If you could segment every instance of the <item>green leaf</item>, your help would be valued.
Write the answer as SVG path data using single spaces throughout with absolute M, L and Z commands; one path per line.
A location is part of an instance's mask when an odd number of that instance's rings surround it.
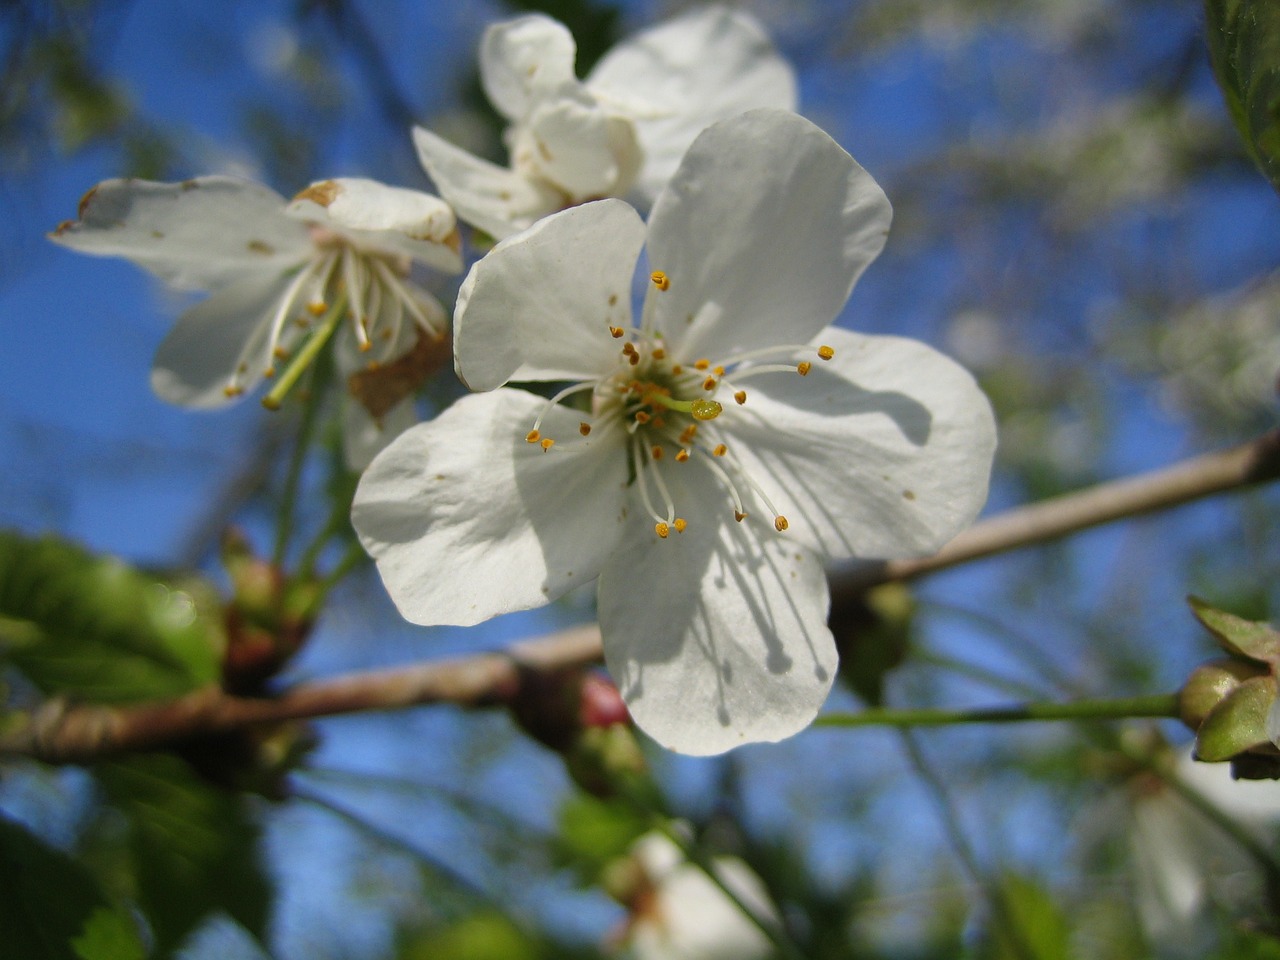
M 223 642 L 209 587 L 200 581 L 170 585 L 112 558 L 95 556 L 76 546 L 51 537 L 33 540 L 0 532 L 0 658 L 9 660 L 43 691 L 89 701 L 116 703 L 171 697 L 217 681 Z
M 1250 621 L 1214 607 L 1196 597 L 1188 597 L 1188 602 L 1198 620 L 1213 634 L 1222 648 L 1228 653 L 1268 664 L 1280 662 L 1280 634 L 1267 622 Z
M 1270 742 L 1266 730 L 1266 717 L 1277 695 L 1276 681 L 1269 675 L 1246 680 L 1233 690 L 1210 712 L 1201 725 L 1197 734 L 1195 753 L 1199 759 L 1208 762 L 1226 761 L 1247 750 Z
M 651 829 L 651 818 L 632 803 L 623 799 L 605 800 L 584 794 L 576 794 L 567 799 L 559 812 L 560 836 L 558 840 L 558 853 L 586 883 L 595 883 L 606 864 L 618 857 L 625 855 L 636 840 Z
M 1004 905 L 1011 915 L 1007 919 L 1014 929 L 997 926 L 993 929 L 986 948 L 979 956 L 993 960 L 1069 960 L 1070 927 L 1065 914 L 1049 891 L 1039 884 L 1026 878 L 1010 875 L 1000 881 Z
M 65 854 L 45 844 L 17 824 L 0 815 L 0 957 L 15 960 L 141 960 L 145 955 L 137 927 L 121 909 L 111 906 L 86 870 Z
M 151 923 L 158 954 L 162 956 L 180 945 L 186 936 L 212 912 L 225 912 L 261 941 L 271 905 L 271 889 L 258 863 L 259 826 L 251 816 L 244 797 L 205 784 L 177 757 L 156 754 L 101 765 L 94 770 L 110 804 L 124 817 L 125 826 L 120 836 L 131 868 L 132 895 Z
M 540 960 L 548 955 L 540 942 L 523 931 L 504 915 L 494 911 L 487 911 L 470 916 L 442 929 L 418 937 L 404 947 L 399 955 L 400 960 L 489 960 L 496 957 L 505 960 Z
M 1276 189 L 1280 192 L 1280 5 L 1271 0 L 1206 0 L 1206 24 L 1210 57 L 1230 114 L 1252 158 Z

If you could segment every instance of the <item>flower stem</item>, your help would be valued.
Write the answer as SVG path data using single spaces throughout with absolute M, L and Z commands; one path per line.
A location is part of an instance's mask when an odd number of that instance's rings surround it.
M 1059 703 L 1030 703 L 986 708 L 948 709 L 927 708 L 913 709 L 873 708 L 850 714 L 827 714 L 816 719 L 815 726 L 842 727 L 885 726 L 897 727 L 936 726 L 970 723 L 1001 723 L 1020 722 L 1119 719 L 1142 717 L 1177 717 L 1177 697 L 1174 693 L 1138 697 L 1115 699 L 1088 699 Z
M 290 459 L 281 498 L 272 559 L 275 567 L 282 567 L 291 536 L 302 471 L 306 461 L 306 455 L 323 400 L 324 386 L 328 376 L 328 364 L 318 364 L 314 373 L 311 392 L 306 401 L 295 444 Z
M 283 400 L 329 339 L 340 321 L 347 305 L 347 293 L 341 292 L 316 330 L 293 358 L 271 389 L 261 401 L 263 406 L 271 410 L 279 409 Z

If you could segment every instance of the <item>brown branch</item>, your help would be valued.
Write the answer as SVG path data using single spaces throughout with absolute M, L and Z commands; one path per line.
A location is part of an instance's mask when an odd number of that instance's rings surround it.
M 49 762 L 86 762 L 116 753 L 161 748 L 192 737 L 226 732 L 257 724 L 438 703 L 475 707 L 510 702 L 528 682 L 529 675 L 588 665 L 601 657 L 599 627 L 588 625 L 513 645 L 505 652 L 355 674 L 297 686 L 273 698 L 244 698 L 209 688 L 169 702 L 122 707 L 49 702 L 33 713 L 22 727 L 0 734 L 0 755 L 23 755 Z M 1016 509 L 977 524 L 934 555 L 924 559 L 864 565 L 832 576 L 833 595 L 838 601 L 885 582 L 911 579 L 984 557 L 1043 542 L 1115 520 L 1166 509 L 1206 497 L 1280 478 L 1280 430 L 1235 448 L 1190 459 L 1173 466 Z

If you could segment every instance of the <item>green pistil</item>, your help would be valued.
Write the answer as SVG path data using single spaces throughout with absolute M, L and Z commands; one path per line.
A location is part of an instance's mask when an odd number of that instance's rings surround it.
M 723 409 L 722 405 L 716 401 L 703 398 L 691 400 L 676 400 L 668 396 L 655 392 L 644 397 L 644 401 L 651 405 L 659 405 L 671 410 L 691 414 L 696 420 L 703 421 L 712 420 L 719 416 Z
M 271 410 L 279 410 L 284 398 L 314 359 L 333 333 L 341 319 L 346 307 L 347 293 L 343 292 L 338 297 L 315 331 L 294 357 L 272 388 L 261 401 L 263 406 Z

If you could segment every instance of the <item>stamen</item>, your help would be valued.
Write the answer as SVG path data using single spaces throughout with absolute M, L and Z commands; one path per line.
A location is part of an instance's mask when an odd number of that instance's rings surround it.
M 342 264 L 343 276 L 358 346 L 361 351 L 367 351 L 371 346 L 368 336 L 368 321 L 363 312 L 364 300 L 359 282 L 357 258 L 351 251 L 344 249 L 342 255 Z
M 776 531 L 780 533 L 785 531 L 789 528 L 789 524 L 785 516 L 777 515 L 774 520 L 774 524 Z
M 660 347 L 656 347 L 651 350 L 651 357 L 655 360 L 663 360 L 666 356 L 666 350 Z
M 796 366 L 796 371 L 802 376 L 807 376 L 813 366 L 810 361 L 801 361 Z
M 734 395 L 735 402 L 740 405 L 746 404 L 747 396 L 747 392 L 744 390 L 738 390 Z
M 712 376 L 709 376 L 703 381 L 702 388 L 707 391 L 711 391 L 715 389 L 718 384 L 716 378 Z
M 687 522 L 682 518 L 677 517 L 675 520 L 673 525 L 677 533 L 683 533 L 687 526 Z
M 835 354 L 835 350 L 831 346 L 825 345 L 820 345 L 817 352 L 820 358 L 825 361 L 831 360 Z
M 715 457 L 724 457 L 727 453 L 727 446 L 722 443 L 715 445 L 712 452 Z
M 537 443 L 541 438 L 540 432 L 536 429 L 535 429 L 528 432 L 525 439 L 530 443 Z
M 682 463 L 687 461 L 690 455 L 689 450 L 685 448 L 681 448 L 675 456 L 675 460 Z
M 691 423 L 683 430 L 679 436 L 679 442 L 684 445 L 692 444 L 697 433 L 698 427 L 698 423 Z
M 667 539 L 669 535 L 669 525 L 665 522 L 659 522 L 655 524 L 655 531 L 658 537 L 662 539 Z
M 700 358 L 694 362 L 694 368 L 700 371 L 705 371 L 711 367 L 710 361 L 706 358 Z
M 549 451 L 555 443 L 554 439 L 548 437 L 540 440 L 540 446 L 544 452 Z
M 623 337 L 626 331 L 623 328 L 614 326 L 609 326 L 609 331 L 611 336 L 616 339 Z
M 662 459 L 664 455 L 664 449 L 659 445 L 653 445 L 650 450 L 652 461 L 658 461 Z
M 734 518 L 736 522 L 741 522 L 746 519 L 747 515 L 748 514 L 735 510 L 734 514 Z
M 585 437 L 589 435 L 592 429 L 591 424 L 585 422 L 579 422 L 579 432 L 581 436 Z
M 547 400 L 535 421 L 530 436 L 538 434 L 543 420 L 554 407 L 562 400 L 570 395 L 588 390 L 594 390 L 596 386 L 596 381 L 585 381 L 566 387 Z M 536 442 L 536 438 L 529 442 Z
M 657 471 L 654 468 L 654 477 L 658 484 L 660 491 L 664 496 L 667 509 L 665 516 L 657 511 L 653 504 L 649 489 L 647 477 L 649 465 L 644 459 L 639 439 L 633 438 L 631 448 L 632 460 L 635 465 L 637 484 L 640 494 L 642 503 L 652 519 L 661 524 L 673 522 L 674 518 L 674 507 Z
M 651 275 L 651 280 L 660 291 L 665 291 L 669 289 L 670 285 L 670 280 L 664 271 L 654 271 Z

